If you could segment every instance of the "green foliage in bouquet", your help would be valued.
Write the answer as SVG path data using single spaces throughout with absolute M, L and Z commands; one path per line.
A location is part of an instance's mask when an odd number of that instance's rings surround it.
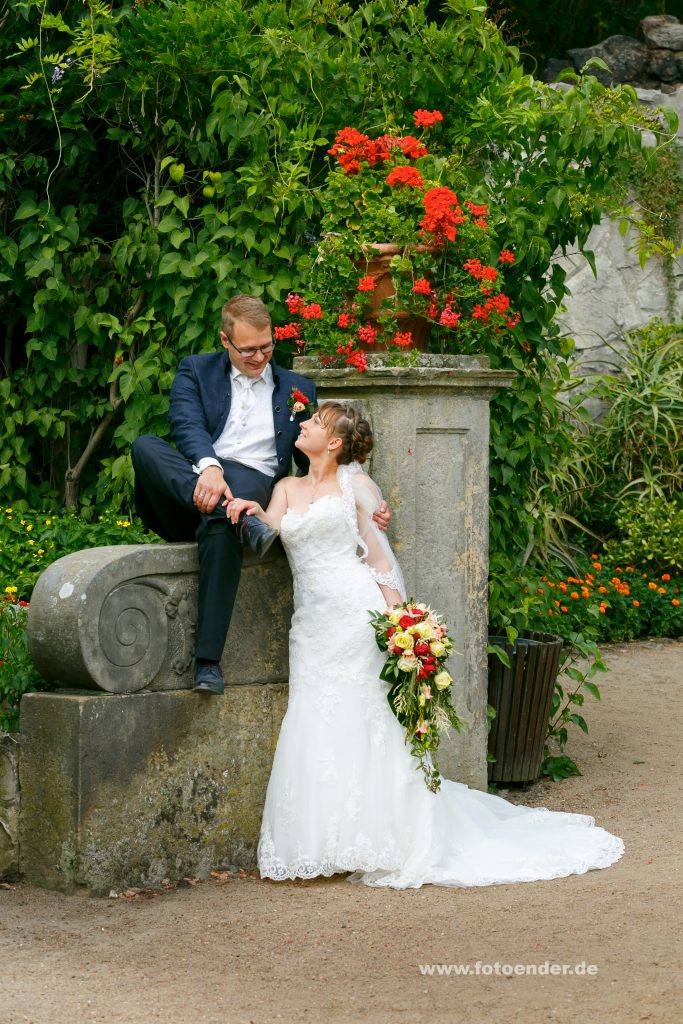
M 462 725 L 452 704 L 451 691 L 453 680 L 443 666 L 452 648 L 452 642 L 442 621 L 429 607 L 410 600 L 386 613 L 376 612 L 369 613 L 378 648 L 388 656 L 379 678 L 390 684 L 387 699 L 394 715 L 406 731 L 406 742 L 410 742 L 411 751 L 424 775 L 426 785 L 433 792 L 438 792 L 441 782 L 437 759 L 440 734 L 451 727 L 460 732 Z

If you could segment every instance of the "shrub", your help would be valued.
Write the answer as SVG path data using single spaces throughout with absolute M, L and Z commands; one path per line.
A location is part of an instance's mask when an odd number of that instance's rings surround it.
M 682 603 L 683 579 L 668 573 L 654 574 L 635 566 L 599 561 L 596 555 L 580 576 L 544 577 L 535 588 L 536 600 L 532 601 L 535 624 L 568 639 L 578 632 L 597 642 L 611 642 L 650 636 L 677 638 L 683 636 L 683 607 Z M 525 589 L 532 591 L 532 584 Z
M 620 537 L 606 542 L 605 551 L 611 564 L 626 563 L 641 566 L 651 572 L 658 573 L 676 571 L 683 572 L 683 499 L 671 500 L 662 497 L 641 501 L 630 501 L 622 506 L 616 521 Z
M 2 577 L 0 585 L 14 587 L 18 600 L 29 600 L 37 578 L 53 561 L 67 554 L 89 547 L 127 543 L 161 543 L 155 535 L 146 533 L 141 522 L 114 510 L 105 511 L 90 522 L 72 512 L 49 513 L 33 510 L 20 511 L 20 506 L 0 508 L 0 555 L 2 559 Z
M 17 600 L 15 592 L 16 588 L 9 586 L 0 602 L 0 730 L 11 732 L 17 731 L 19 726 L 19 703 L 24 693 L 45 689 L 47 685 L 37 672 L 28 652 L 26 625 L 28 602 Z

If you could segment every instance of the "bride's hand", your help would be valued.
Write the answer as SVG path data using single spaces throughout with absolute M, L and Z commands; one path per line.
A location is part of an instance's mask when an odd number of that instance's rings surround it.
M 232 498 L 224 503 L 226 506 L 226 514 L 233 524 L 237 525 L 240 515 L 244 512 L 248 515 L 262 516 L 264 511 L 258 502 L 251 500 L 236 498 Z

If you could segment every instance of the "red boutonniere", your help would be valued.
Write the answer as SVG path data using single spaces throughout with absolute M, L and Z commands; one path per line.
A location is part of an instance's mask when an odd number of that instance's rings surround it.
M 315 407 L 309 398 L 300 390 L 294 388 L 289 397 L 287 404 L 291 411 L 290 421 L 294 420 L 296 415 L 305 412 L 310 416 L 313 414 Z

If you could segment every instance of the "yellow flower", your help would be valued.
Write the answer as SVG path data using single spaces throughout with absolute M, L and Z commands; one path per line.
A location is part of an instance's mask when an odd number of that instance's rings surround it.
M 48 526 L 52 525 L 52 519 L 48 519 L 45 521 L 45 525 Z
M 28 541 L 28 545 L 34 545 L 34 540 L 30 539 Z
M 414 642 L 413 636 L 406 632 L 397 631 L 393 635 L 391 639 L 393 641 L 394 645 L 404 650 L 412 649 Z
M 446 648 L 444 643 L 439 640 L 435 640 L 430 643 L 430 652 L 436 657 L 440 657 L 446 653 Z
M 5 588 L 5 592 L 9 594 L 13 594 L 17 592 L 18 588 L 15 586 L 9 586 Z
M 32 524 L 28 524 L 26 527 L 27 532 L 29 532 L 33 530 L 33 526 Z
M 20 525 L 25 525 L 25 520 L 23 519 L 20 520 Z
M 441 671 L 434 676 L 434 682 L 438 689 L 442 690 L 450 687 L 452 683 L 452 677 L 444 670 Z
M 42 555 L 44 554 L 44 550 L 43 548 L 39 548 L 37 553 L 38 555 Z
M 5 509 L 6 514 L 11 515 L 13 511 L 14 510 L 10 507 Z
M 401 610 L 392 610 L 389 615 L 389 619 L 393 625 L 398 625 L 402 614 Z

